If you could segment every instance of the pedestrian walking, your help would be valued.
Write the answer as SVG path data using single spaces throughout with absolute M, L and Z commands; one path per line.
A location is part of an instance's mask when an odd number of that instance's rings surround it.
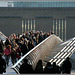
M 9 61 L 11 52 L 11 46 L 9 45 L 7 45 L 6 49 L 4 51 L 5 59 L 7 67 L 9 65 Z

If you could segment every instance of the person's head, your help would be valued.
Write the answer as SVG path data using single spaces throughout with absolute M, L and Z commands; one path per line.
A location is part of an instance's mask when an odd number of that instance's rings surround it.
M 29 44 L 32 44 L 32 39 L 30 39 L 29 42 Z
M 56 66 L 56 62 L 53 62 L 53 66 Z
M 3 40 L 1 40 L 1 43 L 3 43 Z
M 51 31 L 51 34 L 54 34 L 54 31 Z
M 9 45 L 8 44 L 6 48 L 11 49 L 11 46 Z
M 24 59 L 24 61 L 23 59 L 24 63 L 28 63 L 28 59 Z
M 15 52 L 16 52 L 16 49 L 14 47 L 12 51 Z
M 47 66 L 51 66 L 51 63 L 49 62 L 47 62 Z
M 15 47 L 20 47 L 16 44 L 15 42 Z
M 42 64 L 42 60 L 40 60 L 39 59 L 38 64 Z
M 71 58 L 67 57 L 66 60 L 69 60 Z
M 24 44 L 27 44 L 27 39 L 25 37 Z

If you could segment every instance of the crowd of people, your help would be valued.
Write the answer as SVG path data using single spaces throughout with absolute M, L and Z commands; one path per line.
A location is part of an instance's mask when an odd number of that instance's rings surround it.
M 54 32 L 53 31 L 49 32 L 35 31 L 36 32 L 32 31 L 26 31 L 28 32 L 21 34 L 23 35 L 12 33 L 14 34 L 12 34 L 7 38 L 5 42 L 4 43 L 1 39 L 0 42 L 0 62 L 1 60 L 0 65 L 0 74 L 3 74 L 1 73 L 6 72 L 7 65 L 8 67 L 9 65 L 9 60 L 11 57 L 11 61 L 13 65 L 23 56 L 38 44 L 44 40 L 45 39 L 52 34 L 54 34 Z M 61 73 L 60 70 L 59 71 L 55 70 L 54 71 L 50 71 L 50 67 L 51 69 L 53 67 L 54 70 L 54 67 L 57 67 L 56 69 L 59 69 L 59 67 L 57 66 L 56 65 L 54 62 L 52 66 L 49 61 L 47 64 L 47 65 L 43 71 L 43 67 L 41 59 L 40 62 L 39 60 L 36 67 L 34 71 L 32 67 L 32 66 L 27 63 L 27 59 L 25 61 L 24 59 L 24 63 L 21 65 L 19 72 L 22 74 L 27 73 L 49 73 L 49 72 L 52 73 L 50 72 L 54 73 L 58 72 Z M 3 55 L 5 58 L 4 60 L 2 57 Z M 49 67 L 49 71 L 48 72 L 48 67 Z M 25 66 L 27 67 L 24 67 Z M 54 72 L 55 71 L 57 72 Z
M 46 67 L 45 65 L 45 69 L 44 67 L 43 69 L 42 60 L 39 60 L 36 65 L 35 69 L 34 69 L 31 67 L 33 66 L 28 64 L 28 60 L 26 59 L 24 59 L 24 63 L 20 66 L 19 73 L 22 74 L 71 74 L 71 71 L 72 65 L 69 59 L 69 57 L 67 57 L 60 67 L 57 65 L 56 64 L 54 61 L 52 65 L 50 62 L 47 62 Z
M 26 31 L 28 32 L 21 34 L 23 35 L 12 33 L 14 34 L 11 34 L 7 39 L 6 37 L 6 41 L 0 40 L 0 54 L 5 57 L 5 60 L 6 66 L 9 66 L 9 60 L 11 57 L 11 61 L 13 65 L 23 56 L 29 51 L 33 48 L 38 44 L 48 37 L 49 36 L 51 36 L 49 35 L 54 33 L 52 31 L 50 32 L 34 31 L 35 30 L 31 31 Z

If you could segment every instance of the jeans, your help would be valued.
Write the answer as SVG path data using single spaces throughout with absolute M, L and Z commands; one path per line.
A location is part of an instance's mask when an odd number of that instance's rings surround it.
M 10 56 L 11 55 L 5 55 L 6 66 L 7 65 L 8 67 Z

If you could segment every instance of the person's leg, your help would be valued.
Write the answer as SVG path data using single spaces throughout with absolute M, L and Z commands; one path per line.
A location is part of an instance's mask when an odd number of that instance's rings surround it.
M 8 54 L 7 59 L 7 67 L 9 64 L 10 54 L 9 56 Z
M 14 59 L 11 59 L 13 66 L 14 64 Z
M 8 56 L 6 55 L 5 54 L 5 60 L 7 66 L 7 64 Z
M 15 65 L 16 61 L 14 58 L 14 63 Z

